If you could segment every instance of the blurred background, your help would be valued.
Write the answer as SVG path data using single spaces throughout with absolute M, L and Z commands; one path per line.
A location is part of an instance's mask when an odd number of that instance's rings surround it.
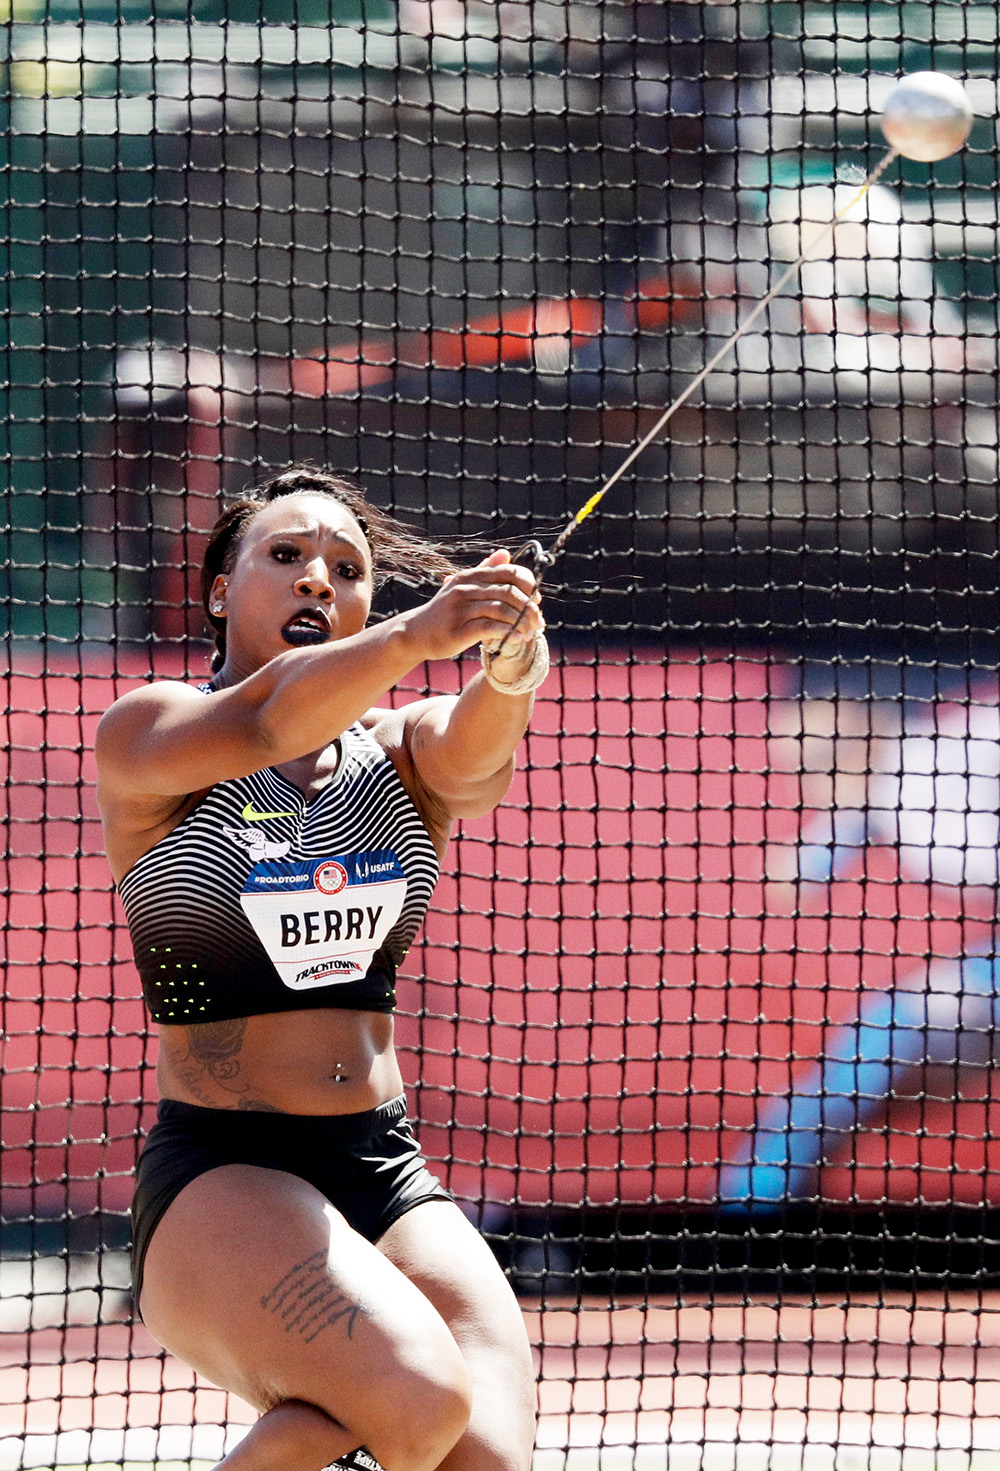
M 566 3 L 305 0 L 287 13 L 258 6 L 128 11 L 54 0 L 42 10 L 20 3 L 5 34 L 7 337 L 13 550 L 12 623 L 18 634 L 110 634 L 109 620 L 83 618 L 83 605 L 180 601 L 145 581 L 150 560 L 176 563 L 176 533 L 214 497 L 295 456 L 337 465 L 438 531 L 515 536 L 573 511 L 763 291 L 793 242 L 802 189 L 861 180 L 883 151 L 877 111 L 898 72 L 933 66 L 965 76 L 979 118 L 968 151 L 942 165 L 894 167 L 881 200 L 878 280 L 866 286 L 866 255 L 815 286 L 846 317 L 832 345 L 793 293 L 673 427 L 670 445 L 650 452 L 565 567 L 575 628 L 610 619 L 728 639 L 735 618 L 748 637 L 906 622 L 925 632 L 987 627 L 994 586 L 996 418 L 995 8 L 989 3 L 780 4 Z M 867 329 L 845 320 L 860 284 L 878 335 L 871 354 L 849 348 Z M 153 617 L 121 611 L 113 633 L 142 640 Z M 160 631 L 176 637 L 178 618 L 160 611 Z
M 90 749 L 98 715 L 136 681 L 203 676 L 209 647 L 196 589 L 201 544 L 224 499 L 296 459 L 336 468 L 431 536 L 468 538 L 467 553 L 556 535 L 801 251 L 804 228 L 834 219 L 884 153 L 879 108 L 900 73 L 934 68 L 964 80 L 976 117 L 968 149 L 941 164 L 896 163 L 578 532 L 545 584 L 554 662 L 510 801 L 495 818 L 465 825 L 401 987 L 400 1036 L 423 1147 L 510 1271 L 530 1317 L 541 1377 L 540 1471 L 631 1471 L 692 1470 L 975 1471 L 1000 1452 L 997 1301 L 1000 1181 L 995 952 L 1000 797 L 997 87 L 1000 14 L 996 0 L 193 0 L 182 5 L 11 0 L 0 22 L 0 461 L 3 477 L 6 774 L 0 1169 L 0 1467 L 210 1464 L 249 1415 L 165 1359 L 132 1316 L 126 1255 L 131 1170 L 152 1105 L 155 1052 L 99 838 Z M 458 689 L 473 664 L 416 669 L 395 699 Z M 417 594 L 395 584 L 379 607 L 388 615 Z

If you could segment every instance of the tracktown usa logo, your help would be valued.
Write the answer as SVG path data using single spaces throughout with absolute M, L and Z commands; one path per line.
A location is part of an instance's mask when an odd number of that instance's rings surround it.
M 345 888 L 349 881 L 346 869 L 339 863 L 335 861 L 329 861 L 318 868 L 314 876 L 314 884 L 316 889 L 325 895 L 335 895 Z
M 295 977 L 295 984 L 300 985 L 307 981 L 316 983 L 333 976 L 344 977 L 349 977 L 362 972 L 362 967 L 355 961 L 348 958 L 337 958 L 315 964 L 298 972 Z

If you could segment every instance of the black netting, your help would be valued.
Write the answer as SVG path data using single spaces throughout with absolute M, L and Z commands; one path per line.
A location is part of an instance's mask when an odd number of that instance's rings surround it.
M 190 0 L 189 5 L 17 0 L 0 26 L 0 458 L 5 469 L 7 807 L 3 864 L 6 961 L 0 1089 L 0 1468 L 212 1465 L 253 1416 L 161 1352 L 133 1313 L 127 1259 L 131 1171 L 153 1108 L 155 1050 L 101 844 L 91 755 L 96 720 L 117 694 L 152 677 L 202 679 L 210 653 L 196 570 L 221 500 L 296 460 L 331 467 L 426 533 L 516 548 L 530 535 L 550 543 L 767 292 L 804 245 L 804 222 L 841 220 L 811 259 L 571 538 L 545 583 L 553 662 L 511 796 L 494 818 L 464 825 L 400 988 L 402 1063 L 424 1150 L 511 1273 L 539 1353 L 539 1470 L 783 1471 L 983 1471 L 996 1458 L 998 1133 L 996 928 L 1000 829 L 997 170 L 998 9 L 994 0 L 467 0 Z M 895 161 L 865 197 L 847 205 L 885 153 L 878 114 L 897 75 L 931 68 L 964 80 L 976 115 L 968 147 L 940 164 Z M 475 663 L 417 668 L 397 698 L 457 690 Z M 390 585 L 378 611 L 390 614 L 414 594 Z

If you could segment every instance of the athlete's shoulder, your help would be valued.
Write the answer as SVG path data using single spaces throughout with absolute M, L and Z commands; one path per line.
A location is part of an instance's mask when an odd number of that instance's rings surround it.
M 395 717 L 399 712 L 390 708 L 376 707 L 368 710 L 355 724 L 367 733 L 371 733 Z
M 207 688 L 207 684 L 193 685 L 180 680 L 160 679 L 136 686 L 117 698 L 105 714 L 105 718 L 117 711 L 146 708 L 152 710 L 168 706 L 178 701 L 197 701 L 202 699 Z
M 201 701 L 205 697 L 199 688 L 177 680 L 158 680 L 134 688 L 119 697 L 102 716 L 97 729 L 97 744 L 98 754 L 109 739 L 147 724 L 167 712 Z
M 397 749 L 409 751 L 411 735 L 417 724 L 431 710 L 454 704 L 456 696 L 434 696 L 416 700 L 395 708 L 372 708 L 357 722 L 380 746 L 390 754 Z

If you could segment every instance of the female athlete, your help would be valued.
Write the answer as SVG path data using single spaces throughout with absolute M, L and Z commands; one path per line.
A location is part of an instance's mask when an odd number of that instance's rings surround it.
M 219 648 L 210 684 L 156 682 L 125 694 L 102 719 L 97 740 L 99 791 L 109 859 L 125 905 L 147 1004 L 160 1029 L 159 1114 L 140 1161 L 133 1212 L 136 1298 L 145 1323 L 166 1349 L 262 1413 L 221 1464 L 229 1471 L 320 1471 L 334 1464 L 387 1471 L 527 1471 L 534 1441 L 534 1381 L 526 1330 L 514 1297 L 486 1245 L 424 1164 L 406 1118 L 392 1029 L 395 971 L 424 916 L 453 821 L 487 813 L 504 797 L 547 657 L 535 578 L 500 550 L 465 572 L 326 472 L 297 468 L 225 511 L 210 537 L 202 587 Z M 382 709 L 384 695 L 422 661 L 454 658 L 479 642 L 484 666 L 459 694 Z M 391 570 L 437 577 L 441 589 L 414 610 L 368 627 L 374 585 Z

